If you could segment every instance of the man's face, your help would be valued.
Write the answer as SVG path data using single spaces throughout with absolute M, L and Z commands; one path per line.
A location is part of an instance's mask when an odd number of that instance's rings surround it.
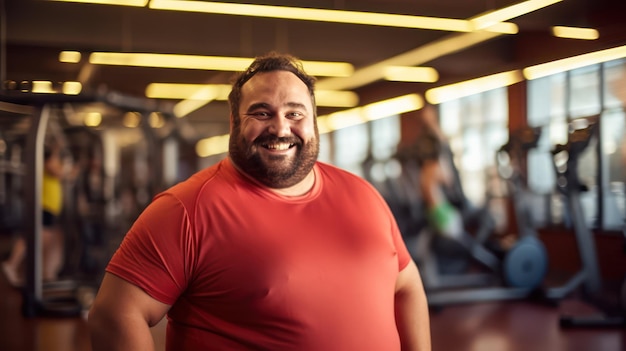
M 245 173 L 271 188 L 280 189 L 292 186 L 303 180 L 311 171 L 318 156 L 319 148 L 319 139 L 312 100 L 306 85 L 293 73 L 285 71 L 259 72 L 243 85 L 241 102 L 239 108 L 240 114 L 238 122 L 236 116 L 231 116 L 230 156 L 234 163 Z

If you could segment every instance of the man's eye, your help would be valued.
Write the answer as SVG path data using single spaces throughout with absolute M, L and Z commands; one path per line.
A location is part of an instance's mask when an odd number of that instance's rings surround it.
M 256 118 L 261 118 L 261 119 L 270 117 L 271 115 L 267 112 L 258 111 L 258 112 L 249 113 L 246 115 Z
M 288 114 L 288 117 L 294 119 L 298 119 L 303 117 L 304 116 L 303 113 L 299 112 L 292 112 Z

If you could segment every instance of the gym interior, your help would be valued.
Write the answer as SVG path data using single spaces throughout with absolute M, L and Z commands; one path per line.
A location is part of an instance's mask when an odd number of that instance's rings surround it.
M 356 174 L 376 186 L 393 212 L 409 250 L 420 270 L 430 306 L 433 350 L 496 351 L 539 350 L 626 350 L 626 36 L 625 5 L 620 0 L 494 1 L 417 0 L 325 1 L 251 1 L 221 12 L 162 8 L 168 1 L 90 1 L 0 0 L 0 261 L 8 262 L 19 239 L 23 239 L 23 261 L 16 272 L 0 274 L 0 351 L 90 351 L 85 318 L 108 261 L 134 221 L 155 195 L 227 156 L 229 123 L 227 97 L 229 80 L 242 59 L 275 50 L 294 54 L 316 71 L 320 159 Z M 42 223 L 42 177 L 51 148 L 57 151 L 61 167 L 62 208 L 54 227 L 62 245 L 59 266 L 51 279 L 45 251 L 47 232 Z M 454 229 L 438 227 L 426 202 L 424 165 L 434 161 L 446 169 L 448 203 L 456 217 Z M 156 348 L 164 351 L 166 320 L 152 329 Z M 389 22 L 374 15 L 363 23 L 347 19 L 360 12 L 393 16 Z M 306 9 L 345 11 L 343 16 L 315 18 Z M 312 63 L 329 63 L 348 72 L 318 72 Z M 297 16 L 285 17 L 281 10 L 306 10 Z M 453 19 L 456 26 L 445 27 L 441 19 Z M 175 56 L 183 59 L 179 66 L 168 60 Z M 212 63 L 216 57 L 232 65 Z

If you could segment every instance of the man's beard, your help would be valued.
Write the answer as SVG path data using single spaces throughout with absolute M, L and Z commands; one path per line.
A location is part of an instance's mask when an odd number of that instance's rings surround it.
M 237 167 L 248 175 L 270 188 L 279 189 L 286 188 L 295 185 L 304 179 L 311 171 L 318 157 L 319 149 L 319 137 L 316 129 L 315 137 L 307 141 L 301 139 L 294 136 L 284 137 L 278 137 L 264 133 L 249 144 L 241 135 L 239 126 L 235 126 L 230 137 L 229 150 L 230 157 Z M 269 155 L 264 158 L 260 154 L 258 150 L 264 147 L 261 145 L 276 142 L 293 144 L 296 151 L 295 156 L 279 155 Z

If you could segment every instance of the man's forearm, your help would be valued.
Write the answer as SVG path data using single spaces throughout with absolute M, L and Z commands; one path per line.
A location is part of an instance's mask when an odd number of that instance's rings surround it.
M 426 299 L 424 295 L 421 296 L 410 293 L 401 293 L 396 296 L 396 322 L 402 345 L 402 351 L 431 351 L 431 346 L 430 321 L 428 308 Z
M 397 282 L 395 298 L 395 310 L 396 322 L 402 346 L 402 351 L 431 351 L 430 319 L 427 300 L 418 269 L 414 262 L 410 262 L 399 274 Z

